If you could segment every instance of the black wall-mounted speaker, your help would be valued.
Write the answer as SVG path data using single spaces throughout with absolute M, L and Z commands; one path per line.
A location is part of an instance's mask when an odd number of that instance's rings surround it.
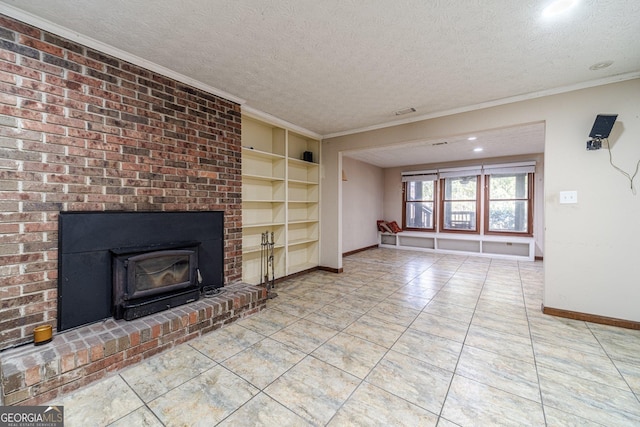
M 602 139 L 608 138 L 618 115 L 616 114 L 606 115 L 602 115 L 598 114 L 595 120 L 591 131 L 589 137 L 593 138 Z

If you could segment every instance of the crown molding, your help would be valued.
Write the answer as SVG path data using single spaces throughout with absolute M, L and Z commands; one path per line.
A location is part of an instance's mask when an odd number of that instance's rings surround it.
M 322 135 L 279 118 L 249 106 L 245 104 L 242 107 L 242 113 L 254 118 L 264 121 L 268 122 L 271 124 L 283 127 L 293 131 L 300 134 L 316 139 L 322 139 Z
M 399 120 L 392 121 L 376 125 L 350 130 L 323 135 L 322 138 L 326 139 L 356 134 L 396 126 L 462 113 L 529 100 L 594 87 L 640 78 L 640 71 L 638 71 L 589 81 L 567 86 L 505 98 L 473 105 L 442 111 Z

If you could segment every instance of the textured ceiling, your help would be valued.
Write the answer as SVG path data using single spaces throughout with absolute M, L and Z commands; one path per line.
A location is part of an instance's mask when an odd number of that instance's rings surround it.
M 246 105 L 322 135 L 339 133 L 396 121 L 395 111 L 411 106 L 418 110 L 402 119 L 464 109 L 475 105 L 565 88 L 631 73 L 640 74 L 640 0 L 582 0 L 567 15 L 545 20 L 540 13 L 550 0 L 530 1 L 496 0 L 284 0 L 280 1 L 246 0 L 2 0 L 3 3 L 211 86 L 246 100 Z M 597 71 L 588 70 L 592 64 L 609 60 L 615 61 L 611 67 Z
M 409 142 L 404 144 L 397 144 L 369 149 L 344 152 L 345 156 L 384 168 L 421 164 L 431 164 L 465 160 L 481 159 L 539 153 L 544 152 L 545 130 L 545 124 L 541 122 L 512 127 L 482 131 L 472 134 L 434 140 Z M 479 153 L 473 149 L 482 149 Z M 476 138 L 469 141 L 469 137 Z

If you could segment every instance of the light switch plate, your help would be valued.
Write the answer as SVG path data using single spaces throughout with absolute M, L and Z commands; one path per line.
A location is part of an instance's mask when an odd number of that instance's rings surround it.
M 578 202 L 577 197 L 577 191 L 561 191 L 560 194 L 559 200 L 560 204 L 574 204 Z

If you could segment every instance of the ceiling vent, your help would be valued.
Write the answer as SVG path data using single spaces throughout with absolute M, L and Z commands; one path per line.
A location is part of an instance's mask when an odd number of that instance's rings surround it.
M 403 115 L 411 113 L 416 112 L 416 109 L 412 107 L 411 107 L 396 111 L 395 114 L 397 116 Z

